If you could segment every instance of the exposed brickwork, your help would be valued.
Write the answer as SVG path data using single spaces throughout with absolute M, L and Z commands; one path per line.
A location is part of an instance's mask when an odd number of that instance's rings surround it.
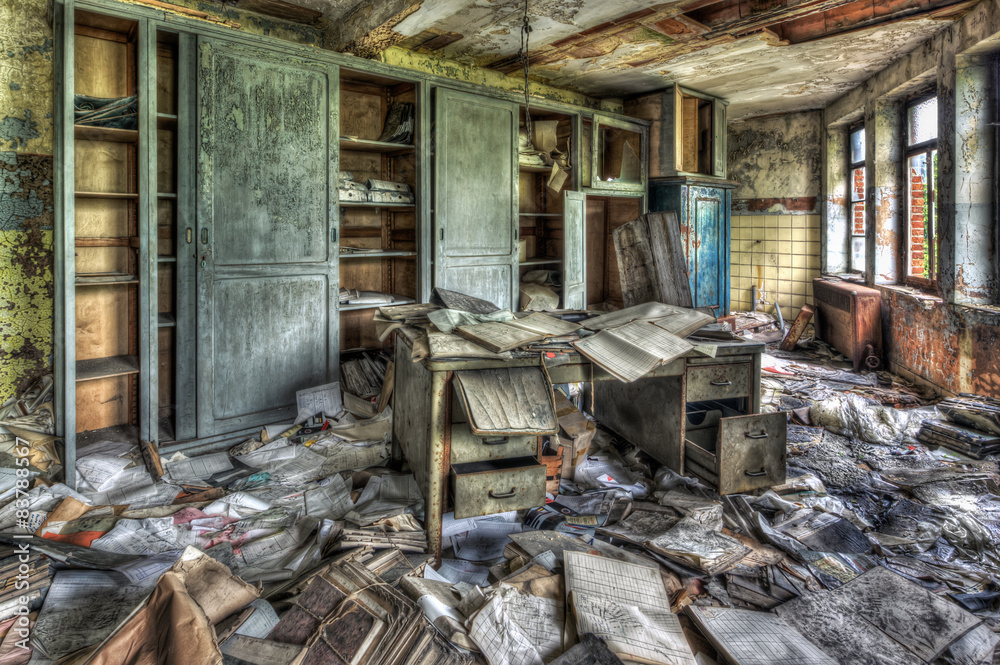
M 930 277 L 927 262 L 929 256 L 928 239 L 925 233 L 925 223 L 927 219 L 927 209 L 925 195 L 925 185 L 922 173 L 911 166 L 908 170 L 909 182 L 909 244 L 909 258 L 908 275 L 922 277 Z
M 851 206 L 853 225 L 853 230 L 852 235 L 864 235 L 865 231 L 865 169 L 862 167 L 854 170 L 852 174 L 852 199 L 857 200 Z

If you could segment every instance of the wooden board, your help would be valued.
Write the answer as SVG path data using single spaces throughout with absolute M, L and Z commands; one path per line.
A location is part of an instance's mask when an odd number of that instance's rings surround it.
M 76 199 L 75 210 L 76 238 L 121 237 L 129 236 L 129 202 L 124 200 L 109 200 L 87 199 Z
M 129 63 L 129 52 L 134 51 L 134 47 L 126 43 L 111 41 L 77 34 L 74 45 L 75 61 L 75 93 L 98 97 L 115 98 L 129 95 L 132 88 Z
M 607 254 L 605 248 L 607 233 L 607 200 L 599 197 L 587 197 L 586 210 L 586 238 L 587 306 L 603 302 L 605 298 L 605 279 Z
M 673 212 L 663 212 L 644 215 L 618 228 L 614 233 L 615 250 L 618 263 L 622 289 L 623 304 L 627 307 L 653 301 L 684 307 L 692 307 L 692 301 L 687 272 L 687 261 L 683 252 L 677 215 Z
M 158 376 L 159 380 L 158 391 L 158 404 L 161 409 L 160 417 L 164 416 L 163 409 L 174 404 L 174 340 L 175 328 L 159 328 L 158 333 Z
M 341 102 L 340 124 L 339 135 L 344 136 L 350 136 L 364 139 L 377 140 L 381 134 L 384 122 L 386 108 L 385 93 L 379 88 L 374 88 L 375 94 L 366 94 L 345 89 L 341 90 L 340 98 Z M 373 153 L 376 158 L 380 156 Z
M 171 129 L 157 129 L 157 193 L 176 193 L 177 189 L 176 158 L 176 132 Z
M 76 191 L 81 192 L 116 193 L 134 193 L 136 190 L 134 186 L 135 182 L 132 170 L 135 146 L 126 143 L 87 141 L 77 140 L 75 150 L 75 163 Z
M 122 376 L 77 383 L 76 388 L 76 431 L 81 432 L 130 423 L 130 393 L 135 376 Z
M 129 292 L 134 286 L 120 285 L 122 286 L 89 286 L 85 288 L 78 288 L 76 294 L 76 359 L 82 360 L 130 354 L 129 335 L 130 320 L 136 315 L 129 308 Z

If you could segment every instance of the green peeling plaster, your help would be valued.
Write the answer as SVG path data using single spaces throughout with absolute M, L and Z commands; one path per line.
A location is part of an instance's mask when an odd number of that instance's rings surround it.
M 464 82 L 482 85 L 498 89 L 522 93 L 524 89 L 522 78 L 425 54 L 421 54 L 397 47 L 391 47 L 382 54 L 382 58 L 385 63 L 424 73 L 440 76 Z M 532 95 L 553 101 L 589 108 L 599 108 L 600 102 L 583 94 L 532 81 L 530 87 Z
M 40 375 L 50 371 L 53 334 L 52 303 L 53 299 L 52 244 L 52 231 L 2 231 L 0 235 L 0 403 L 15 394 Z
M 0 0 L 0 80 L 7 84 L 0 86 L 0 403 L 15 394 L 39 375 L 50 371 L 53 346 L 53 248 L 52 217 L 53 201 L 52 176 L 54 75 L 52 58 L 53 34 L 46 20 L 48 0 Z
M 53 129 L 51 117 L 53 107 L 54 81 L 52 55 L 52 31 L 46 21 L 47 11 L 47 0 L 1 0 L 0 5 L 0 81 L 7 81 L 7 86 L 0 86 L 0 148 L 34 153 L 51 154 L 53 150 Z

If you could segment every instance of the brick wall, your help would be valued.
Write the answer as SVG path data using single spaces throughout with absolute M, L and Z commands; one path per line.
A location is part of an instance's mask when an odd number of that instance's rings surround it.
M 909 243 L 909 275 L 923 277 L 929 277 L 926 267 L 927 251 L 927 241 L 925 234 L 926 207 L 924 194 L 925 190 L 924 180 L 920 171 L 911 167 L 907 169 L 909 174 Z
M 858 200 L 851 204 L 853 223 L 853 235 L 862 236 L 865 232 L 865 171 L 863 167 L 853 170 L 853 193 L 852 200 Z

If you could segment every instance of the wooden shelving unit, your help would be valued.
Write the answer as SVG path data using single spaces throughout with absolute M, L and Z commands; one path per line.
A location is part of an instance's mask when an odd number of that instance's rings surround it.
M 340 86 L 340 172 L 351 172 L 356 183 L 374 179 L 408 183 L 415 195 L 416 203 L 340 202 L 339 246 L 379 251 L 366 253 L 339 253 L 340 287 L 354 290 L 394 294 L 395 304 L 416 302 L 419 295 L 419 204 L 423 194 L 418 186 L 419 152 L 415 144 L 402 144 L 379 141 L 387 115 L 393 103 L 411 103 L 419 111 L 418 89 L 415 83 L 341 69 Z M 372 310 L 382 305 L 344 305 L 339 306 L 341 350 L 381 347 L 372 320 Z
M 135 428 L 139 419 L 140 328 L 139 301 L 143 282 L 140 272 L 140 182 L 139 165 L 140 134 L 139 130 L 77 125 L 73 127 L 75 170 L 75 236 L 73 281 L 75 310 L 75 424 L 72 432 L 83 433 Z M 137 93 L 137 23 L 103 17 L 80 11 L 75 28 L 75 93 L 101 98 L 123 98 Z
M 520 277 L 531 271 L 546 270 L 558 272 L 561 280 L 563 259 L 565 255 L 564 207 L 562 190 L 554 192 L 546 186 L 552 170 L 551 166 L 529 166 L 521 164 L 519 168 L 519 193 L 518 238 L 525 246 L 525 259 L 518 262 Z M 557 121 L 557 145 L 562 152 L 570 153 L 573 142 L 573 118 L 567 115 L 531 109 L 531 121 Z M 522 129 L 525 125 L 525 110 L 522 106 L 520 113 Z M 563 189 L 572 189 L 572 176 Z M 569 173 L 576 167 L 571 158 Z M 558 292 L 560 287 L 552 287 Z

